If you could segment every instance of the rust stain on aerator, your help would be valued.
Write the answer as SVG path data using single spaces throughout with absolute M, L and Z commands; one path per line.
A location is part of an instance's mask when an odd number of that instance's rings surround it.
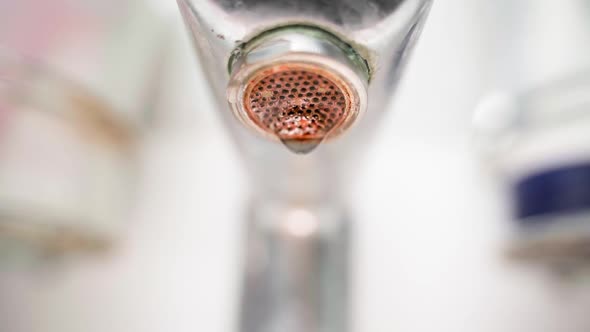
M 275 66 L 262 71 L 251 80 L 246 88 L 244 96 L 244 105 L 249 117 L 261 128 L 276 135 L 290 150 L 296 153 L 309 153 L 320 144 L 329 132 L 341 125 L 350 109 L 350 97 L 337 78 L 324 70 L 306 65 L 291 64 Z

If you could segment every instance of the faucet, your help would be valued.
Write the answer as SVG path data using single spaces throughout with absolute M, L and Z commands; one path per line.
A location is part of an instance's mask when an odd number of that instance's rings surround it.
M 403 69 L 421 31 L 432 0 L 178 0 L 178 4 L 189 32 L 224 124 L 236 143 L 251 180 L 240 325 L 240 332 L 345 331 L 349 330 L 348 261 L 351 227 L 348 206 L 351 181 L 359 167 L 365 145 L 387 109 Z

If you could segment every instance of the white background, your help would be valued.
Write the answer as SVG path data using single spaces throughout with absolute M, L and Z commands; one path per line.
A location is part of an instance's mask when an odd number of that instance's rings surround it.
M 356 228 L 354 254 L 354 331 L 373 331 L 584 332 L 590 330 L 590 289 L 583 280 L 572 285 L 551 277 L 538 269 L 505 261 L 502 254 L 511 231 L 500 191 L 474 151 L 471 128 L 471 114 L 480 100 L 493 89 L 539 81 L 572 67 L 582 56 L 567 47 L 584 47 L 584 37 L 567 31 L 579 31 L 584 19 L 580 1 L 519 1 L 517 5 L 507 1 L 437 0 L 392 109 L 368 150 L 366 168 L 359 171 L 356 207 Z M 161 106 L 159 127 L 147 133 L 141 153 L 140 193 L 121 243 L 110 255 L 56 263 L 8 268 L 0 270 L 0 332 L 142 332 L 235 331 L 238 300 L 244 177 L 232 146 L 212 108 L 186 37 L 179 32 L 182 45 L 178 51 L 176 68 L 182 80 Z M 179 20 L 172 0 L 161 7 L 170 17 Z M 523 50 L 550 53 L 549 61 L 527 56 Z M 535 31 L 535 38 L 518 36 L 523 26 Z

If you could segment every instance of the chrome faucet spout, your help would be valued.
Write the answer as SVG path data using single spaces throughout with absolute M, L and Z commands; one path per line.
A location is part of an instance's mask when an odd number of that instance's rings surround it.
M 348 187 L 357 171 L 365 143 L 374 131 L 391 99 L 407 59 L 421 30 L 432 0 L 280 0 L 178 0 L 179 6 L 193 39 L 201 63 L 218 106 L 218 111 L 238 146 L 251 179 L 253 203 L 248 225 L 247 252 L 241 328 L 244 332 L 307 331 L 342 332 L 348 329 L 347 264 L 349 223 L 346 213 Z

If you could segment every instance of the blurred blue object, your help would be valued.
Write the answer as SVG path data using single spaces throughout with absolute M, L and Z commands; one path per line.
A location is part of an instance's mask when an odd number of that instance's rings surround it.
M 563 214 L 578 213 L 590 210 L 590 164 L 585 163 L 576 165 L 564 165 L 560 167 L 529 175 L 523 178 L 514 185 L 514 189 L 516 208 L 516 216 L 523 225 L 541 223 L 549 221 L 557 222 L 557 220 L 548 219 L 530 218 L 551 214 Z

